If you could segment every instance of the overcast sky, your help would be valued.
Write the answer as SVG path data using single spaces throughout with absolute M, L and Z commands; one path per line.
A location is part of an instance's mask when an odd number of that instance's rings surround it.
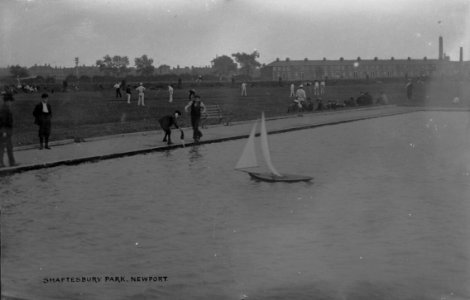
M 37 64 L 50 64 L 54 66 L 74 66 L 74 57 L 80 57 L 80 64 L 93 65 L 106 54 L 128 56 L 132 67 L 135 58 L 146 54 L 153 59 L 156 67 L 164 63 L 171 66 L 207 66 L 218 55 L 229 55 L 238 52 L 252 53 L 255 49 L 260 53 L 259 62 L 268 64 L 277 58 L 304 59 L 331 59 L 346 58 L 401 58 L 438 58 L 438 35 L 444 36 L 444 50 L 454 61 L 459 59 L 459 47 L 464 47 L 464 60 L 470 60 L 470 0 L 240 0 L 26 0 L 0 0 L 0 67 L 17 64 L 28 67 Z

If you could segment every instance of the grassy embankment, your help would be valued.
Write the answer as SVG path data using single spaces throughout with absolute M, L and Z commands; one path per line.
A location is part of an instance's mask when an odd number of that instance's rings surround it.
M 167 90 L 148 89 L 145 96 L 146 107 L 138 107 L 135 90 L 131 105 L 126 103 L 124 92 L 122 99 L 116 99 L 113 88 L 101 91 L 73 91 L 65 93 L 59 92 L 50 95 L 49 102 L 52 106 L 53 114 L 53 123 L 51 140 L 57 140 L 92 137 L 158 129 L 158 118 L 177 109 L 183 111 L 187 102 L 188 86 L 181 90 L 175 89 L 173 103 L 169 103 Z M 289 88 L 286 84 L 284 87 L 272 86 L 262 86 L 248 87 L 248 97 L 241 97 L 239 87 L 234 88 L 226 87 L 195 87 L 205 104 L 220 104 L 223 110 L 231 113 L 234 121 L 248 120 L 258 118 L 260 111 L 265 111 L 267 117 L 285 115 L 291 100 L 289 96 Z M 32 111 L 34 107 L 40 100 L 40 92 L 32 94 L 17 94 L 13 105 L 14 121 L 14 144 L 17 146 L 37 143 L 37 128 L 33 123 Z M 327 92 L 323 97 L 324 103 L 328 100 L 336 100 L 342 102 L 352 96 L 357 97 L 361 91 L 367 91 L 376 99 L 381 91 L 385 91 L 391 103 L 399 104 L 405 102 L 405 90 L 403 84 L 388 84 L 375 83 L 367 84 L 336 85 L 327 87 Z M 182 122 L 188 126 L 190 117 L 184 112 Z

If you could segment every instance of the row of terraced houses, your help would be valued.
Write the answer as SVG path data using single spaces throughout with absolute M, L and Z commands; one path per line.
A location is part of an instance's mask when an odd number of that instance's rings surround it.
M 302 60 L 291 60 L 288 58 L 282 61 L 279 59 L 262 68 L 261 73 L 262 78 L 269 80 L 301 81 L 306 80 L 341 79 L 371 79 L 394 78 L 410 78 L 436 76 L 441 77 L 455 76 L 470 77 L 470 61 L 463 61 L 463 47 L 460 48 L 460 56 L 459 61 L 450 61 L 449 57 L 443 52 L 443 39 L 439 36 L 439 54 L 437 59 L 429 59 L 425 57 L 421 59 L 412 59 L 409 57 L 405 59 L 380 59 L 376 57 L 372 59 L 346 59 L 340 58 L 336 60 L 329 60 L 325 58 L 321 60 L 310 60 L 306 58 Z

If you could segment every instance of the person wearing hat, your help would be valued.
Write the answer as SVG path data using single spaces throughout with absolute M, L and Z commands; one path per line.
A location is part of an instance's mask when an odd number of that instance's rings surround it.
M 138 101 L 137 105 L 140 106 L 140 105 L 145 106 L 144 100 L 144 96 L 145 86 L 144 88 L 142 81 L 136 89 L 138 92 Z
M 300 110 L 302 109 L 304 104 L 306 100 L 307 99 L 305 89 L 304 91 L 303 86 L 304 85 L 300 84 L 296 92 L 294 103 L 295 102 L 297 103 Z
M 192 89 L 189 90 L 188 98 L 190 102 L 194 97 L 195 95 L 196 97 L 196 90 Z
M 173 144 L 171 140 L 171 126 L 173 126 L 178 129 L 182 132 L 177 123 L 177 119 L 181 116 L 181 112 L 178 110 L 176 110 L 173 115 L 168 115 L 163 117 L 159 119 L 159 122 L 160 126 L 165 133 L 163 140 L 163 142 L 167 142 L 168 146 L 169 145 Z M 182 135 L 184 136 L 183 132 Z
M 12 142 L 13 116 L 11 110 L 11 104 L 14 99 L 12 93 L 8 90 L 4 91 L 6 92 L 2 92 L 4 104 L 0 109 L 0 159 L 0 168 L 5 167 L 3 161 L 4 151 L 6 147 L 10 167 L 11 166 L 16 166 L 17 164 L 14 159 Z
M 201 115 L 207 110 L 203 102 L 202 104 L 201 98 L 199 95 L 195 95 L 189 102 L 185 107 L 185 111 L 190 112 L 191 118 L 191 123 L 193 130 L 193 138 L 195 142 L 199 142 L 199 141 L 203 134 L 202 133 L 199 129 L 200 119 L 201 121 Z
M 41 96 L 41 103 L 37 104 L 33 112 L 33 115 L 35 119 L 35 123 L 39 128 L 39 136 L 40 144 L 39 149 L 43 149 L 43 144 L 45 149 L 50 149 L 48 142 L 49 142 L 49 138 L 51 131 L 51 123 L 52 113 L 51 106 L 48 102 L 48 94 L 44 92 Z

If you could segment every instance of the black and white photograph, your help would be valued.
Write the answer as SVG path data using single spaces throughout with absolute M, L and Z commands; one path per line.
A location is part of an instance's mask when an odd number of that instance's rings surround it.
M 470 300 L 470 0 L 9 0 L 0 0 L 0 194 L 1 300 L 353 300 Z

